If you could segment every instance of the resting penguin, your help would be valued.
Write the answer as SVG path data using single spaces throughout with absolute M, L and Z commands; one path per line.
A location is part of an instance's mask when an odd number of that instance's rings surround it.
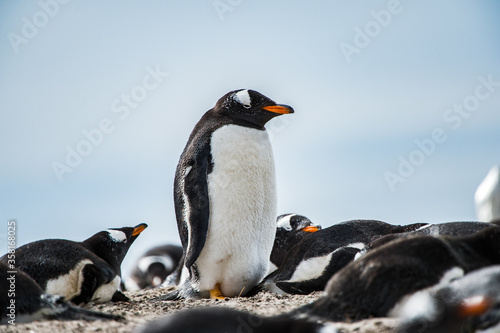
M 38 320 L 76 320 L 80 319 L 85 320 L 123 320 L 123 317 L 93 311 L 76 307 L 65 301 L 62 296 L 45 294 L 40 286 L 30 277 L 20 269 L 10 269 L 6 263 L 0 261 L 0 324 L 18 324 Z
M 16 249 L 16 259 L 15 266 L 29 275 L 41 286 L 45 293 L 60 295 L 77 305 L 85 304 L 91 301 L 98 303 L 110 301 L 128 301 L 127 297 L 118 290 L 121 279 L 121 271 L 120 266 L 130 246 L 147 225 L 143 223 L 133 227 L 126 227 L 118 229 L 109 229 L 100 232 L 82 242 L 77 242 L 59 239 L 50 239 L 37 241 L 27 244 Z M 7 262 L 7 254 L 1 260 Z
M 244 295 L 266 275 L 276 230 L 275 223 L 277 198 L 273 155 L 268 135 L 264 126 L 270 119 L 283 114 L 293 113 L 293 109 L 285 105 L 278 105 L 272 100 L 256 91 L 243 89 L 230 92 L 223 96 L 211 110 L 207 111 L 196 125 L 179 160 L 174 181 L 174 201 L 178 228 L 185 255 L 185 271 L 182 275 L 180 288 L 176 292 L 167 295 L 164 299 L 202 297 L 224 298 Z
M 405 297 L 423 289 L 448 282 L 474 270 L 500 263 L 500 227 L 492 227 L 472 235 L 461 237 L 443 237 L 421 236 L 400 239 L 388 243 L 370 252 L 346 266 L 331 278 L 325 290 L 326 295 L 307 305 L 299 308 L 291 314 L 297 317 L 315 317 L 323 320 L 338 321 L 357 321 L 372 317 L 387 317 Z
M 124 282 L 122 286 L 122 290 L 135 291 L 147 288 L 155 288 L 160 286 L 165 280 L 178 266 L 182 256 L 183 250 L 181 246 L 166 244 L 167 245 L 156 246 L 150 249 L 139 258 L 129 277 Z
M 137 329 L 134 333 L 161 333 L 165 332 L 174 333 L 196 333 L 203 332 L 207 333 L 234 332 L 273 333 L 337 333 L 338 331 L 332 324 L 323 324 L 288 318 L 286 316 L 268 317 L 264 317 L 233 309 L 222 307 L 213 307 L 211 308 L 199 308 L 181 311 L 153 321 Z
M 500 332 L 500 265 L 495 265 L 470 272 L 463 277 L 444 285 L 440 285 L 417 292 L 412 295 L 397 309 L 390 314 L 400 317 L 400 324 L 397 333 L 411 333 L 415 332 L 424 333 L 458 332 L 462 333 L 471 332 Z
M 482 222 L 446 222 L 448 223 L 432 224 L 427 224 L 413 231 L 403 233 L 387 235 L 377 239 L 367 245 L 356 255 L 355 260 L 368 252 L 393 240 L 407 237 L 427 235 L 434 236 L 454 236 L 454 237 L 470 235 L 488 228 L 492 227 L 492 223 Z
M 268 274 L 275 270 L 282 264 L 288 251 L 305 237 L 321 229 L 321 226 L 313 224 L 307 217 L 296 214 L 285 214 L 278 216 L 276 234 L 270 260 L 270 266 L 268 272 Z
M 354 220 L 340 223 L 319 231 L 304 238 L 288 252 L 283 264 L 276 270 L 264 278 L 263 282 L 257 287 L 252 290 L 252 294 L 257 292 L 261 288 L 277 293 L 302 294 L 308 294 L 314 291 L 323 290 L 331 276 L 354 259 L 355 254 L 368 243 L 384 235 L 412 230 L 422 226 L 421 224 L 405 226 L 392 225 L 384 222 L 372 220 Z

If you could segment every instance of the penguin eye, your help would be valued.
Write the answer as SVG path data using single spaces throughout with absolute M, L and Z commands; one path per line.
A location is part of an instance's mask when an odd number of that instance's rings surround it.
M 252 106 L 250 105 L 249 105 L 243 104 L 243 107 L 247 109 L 248 109 Z

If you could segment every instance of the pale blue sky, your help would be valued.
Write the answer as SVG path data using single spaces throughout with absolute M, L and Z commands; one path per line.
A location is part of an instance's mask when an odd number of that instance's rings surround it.
M 150 246 L 166 242 L 178 242 L 172 199 L 174 169 L 189 134 L 198 119 L 227 91 L 242 88 L 256 89 L 279 103 L 292 105 L 297 113 L 270 121 L 278 182 L 279 213 L 297 212 L 325 226 L 353 218 L 374 218 L 397 224 L 475 219 L 473 192 L 492 165 L 500 163 L 500 85 L 500 28 L 499 1 L 431 0 L 372 1 L 368 2 L 332 1 L 325 5 L 303 1 L 74 1 L 54 7 L 54 0 L 35 1 L 0 1 L 0 99 L 3 103 L 0 115 L 0 221 L 18 220 L 18 245 L 46 237 L 80 240 L 109 227 L 133 226 L 144 221 L 150 225 L 133 246 L 124 266 L 125 276 L 132 262 Z M 103 121 L 113 128 L 60 182 L 53 168 L 54 162 L 65 164 L 67 149 L 85 148 L 83 131 L 95 129 Z M 387 171 L 397 174 L 401 156 L 407 159 L 411 156 L 420 164 L 391 190 L 384 176 Z M 430 156 L 420 154 L 415 140 L 426 141 L 439 128 L 447 140 L 436 144 Z M 139 100 L 125 117 L 123 95 L 134 94 Z M 465 102 L 472 111 L 465 117 L 447 110 Z M 357 45 L 362 47 L 347 60 L 340 45 Z M 223 3 L 231 9 L 219 14 L 215 6 Z M 370 35 L 361 46 L 359 30 Z M 480 82 L 489 79 L 495 83 L 487 87 Z M 156 70 L 157 80 L 146 76 Z

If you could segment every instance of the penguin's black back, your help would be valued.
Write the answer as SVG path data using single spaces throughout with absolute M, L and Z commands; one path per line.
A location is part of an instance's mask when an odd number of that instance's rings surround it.
M 117 273 L 114 271 L 110 265 L 87 248 L 85 244 L 67 240 L 55 239 L 48 239 L 30 243 L 16 249 L 16 266 L 32 277 L 45 290 L 48 281 L 68 273 L 80 262 L 86 259 L 90 260 L 94 265 L 100 269 L 106 281 L 112 280 Z M 0 259 L 6 261 L 6 255 Z
M 10 269 L 5 263 L 0 261 L 0 321 L 5 320 L 8 312 L 7 308 L 10 304 L 11 298 L 15 299 L 16 315 L 27 314 L 32 314 L 39 310 L 42 304 L 40 296 L 44 293 L 42 289 L 32 278 L 22 271 L 17 269 Z M 11 277 L 14 276 L 15 293 L 15 297 L 9 297 L 10 281 L 6 279 Z M 10 271 L 14 271 L 17 273 L 7 273 Z
M 455 267 L 460 268 L 465 272 L 495 264 L 500 263 L 500 228 L 491 228 L 473 235 L 459 238 L 422 236 L 397 240 L 380 247 L 348 265 L 331 278 L 325 290 L 327 295 L 310 304 L 296 310 L 295 314 L 307 314 L 335 321 L 361 320 L 371 317 L 384 317 L 404 295 L 408 295 L 418 290 L 432 286 L 439 282 L 445 272 Z
M 497 226 L 495 224 L 484 222 L 446 222 L 448 223 L 432 224 L 428 224 L 421 228 L 411 231 L 403 233 L 398 233 L 385 236 L 375 240 L 365 247 L 364 251 L 372 250 L 394 240 L 402 238 L 427 235 L 434 236 L 445 236 L 460 237 L 470 235 L 486 229 Z

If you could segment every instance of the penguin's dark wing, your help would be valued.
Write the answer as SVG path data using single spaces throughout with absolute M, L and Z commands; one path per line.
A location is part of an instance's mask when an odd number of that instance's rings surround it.
M 210 148 L 210 136 L 206 134 L 201 136 L 192 135 L 182 155 L 176 170 L 174 185 L 174 198 L 176 215 L 179 233 L 185 254 L 185 266 L 189 268 L 194 264 L 204 246 L 209 224 L 209 204 L 208 185 L 207 178 L 212 169 L 212 164 Z
M 83 267 L 81 273 L 83 280 L 79 294 L 71 299 L 71 302 L 77 305 L 82 305 L 86 304 L 91 301 L 94 294 L 98 287 L 104 283 L 104 279 L 101 272 L 97 268 L 94 264 L 88 264 Z

